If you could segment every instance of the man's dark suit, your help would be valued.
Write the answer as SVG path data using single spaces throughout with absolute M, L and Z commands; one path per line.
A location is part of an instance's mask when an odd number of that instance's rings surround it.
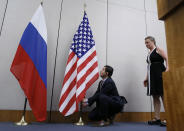
M 100 81 L 98 87 L 98 88 L 94 95 L 88 99 L 88 103 L 90 107 L 94 102 L 96 102 L 96 106 L 89 114 L 89 119 L 94 120 L 106 120 L 117 113 L 121 111 L 121 106 L 112 98 L 115 96 L 119 96 L 119 95 L 118 91 L 114 82 L 111 78 L 108 78 L 103 82 L 104 81 Z M 102 82 L 104 83 L 102 85 Z

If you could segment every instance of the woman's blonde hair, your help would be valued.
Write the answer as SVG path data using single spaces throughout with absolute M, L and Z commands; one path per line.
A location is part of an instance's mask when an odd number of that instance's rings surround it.
M 156 43 L 155 38 L 151 36 L 147 36 L 145 39 L 145 40 L 149 39 L 150 41 L 154 42 L 154 45 L 156 45 Z

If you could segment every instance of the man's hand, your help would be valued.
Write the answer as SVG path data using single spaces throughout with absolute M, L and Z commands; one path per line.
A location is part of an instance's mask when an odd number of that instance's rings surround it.
M 84 107 L 88 106 L 88 103 L 82 103 L 83 108 Z
M 84 103 L 88 102 L 88 100 L 89 99 L 85 98 L 81 101 Z
M 88 99 L 86 98 L 85 97 L 82 101 L 82 106 L 84 107 L 88 106 Z

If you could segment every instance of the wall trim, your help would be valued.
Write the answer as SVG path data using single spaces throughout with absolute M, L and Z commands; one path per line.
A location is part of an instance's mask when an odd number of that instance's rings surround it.
M 123 113 L 118 113 L 115 118 L 115 121 L 118 122 L 145 122 L 151 119 L 151 113 L 149 112 L 125 112 Z M 0 110 L 0 122 L 16 122 L 20 121 L 20 120 L 22 116 L 23 111 L 21 110 Z M 74 123 L 78 121 L 79 119 L 79 113 L 74 113 L 73 115 L 66 117 L 65 117 L 57 111 L 52 111 L 52 115 L 51 120 L 52 123 Z M 26 111 L 26 115 L 25 118 L 26 122 L 36 122 L 35 117 L 33 115 L 32 111 Z M 89 121 L 87 117 L 89 113 L 85 112 L 82 114 L 82 117 L 84 122 L 88 122 Z M 166 119 L 166 116 L 164 112 L 161 112 L 161 119 Z M 49 122 L 49 112 L 48 110 L 47 115 L 48 117 L 46 121 L 43 122 Z M 154 113 L 153 112 L 152 115 L 152 119 L 154 115 Z

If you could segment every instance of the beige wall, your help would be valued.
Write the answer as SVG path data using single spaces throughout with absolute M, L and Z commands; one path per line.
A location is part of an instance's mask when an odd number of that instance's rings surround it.
M 146 72 L 146 59 L 147 51 L 144 44 L 144 37 L 146 36 L 144 2 L 144 0 L 109 0 L 109 13 L 108 17 L 109 21 L 108 30 L 108 44 L 106 44 L 106 31 L 107 15 L 106 13 L 107 9 L 106 0 L 87 0 L 87 12 L 96 44 L 97 53 L 99 62 L 99 68 L 101 69 L 106 63 L 113 66 L 115 70 L 113 77 L 117 85 L 120 94 L 125 96 L 129 102 L 124 111 L 131 112 L 150 112 L 150 98 L 146 96 L 146 89 L 143 87 L 142 82 L 144 80 Z M 24 100 L 24 95 L 17 81 L 9 70 L 13 59 L 22 34 L 32 16 L 39 4 L 40 0 L 9 0 L 5 21 L 2 34 L 0 38 L 0 42 L 1 46 L 0 51 L 0 58 L 1 62 L 0 67 L 0 110 L 12 109 L 19 110 L 23 108 Z M 59 40 L 55 82 L 53 104 L 53 110 L 58 110 L 58 102 L 61 88 L 61 84 L 63 80 L 67 57 L 69 52 L 69 47 L 72 41 L 73 36 L 83 16 L 83 4 L 84 0 L 64 0 L 63 4 L 61 22 L 60 36 Z M 53 75 L 55 54 L 59 16 L 61 0 L 44 0 L 44 10 L 48 32 L 48 70 L 47 68 L 48 76 L 48 85 L 47 89 L 48 95 L 48 109 L 49 111 Z M 158 21 L 157 15 L 156 0 L 145 0 L 146 2 L 147 29 L 148 35 L 154 35 L 159 46 L 166 49 L 166 43 L 165 38 L 164 25 L 162 21 Z M 4 10 L 6 0 L 0 0 L 0 21 L 2 24 L 2 17 Z M 87 97 L 92 95 L 96 89 L 98 81 L 87 91 Z

